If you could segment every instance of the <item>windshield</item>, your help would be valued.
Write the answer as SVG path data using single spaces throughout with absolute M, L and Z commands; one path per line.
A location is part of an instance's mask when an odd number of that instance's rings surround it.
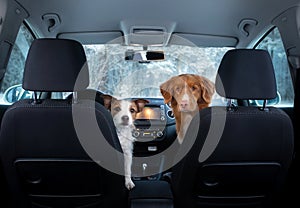
M 166 47 L 149 47 L 148 50 L 163 50 L 165 54 L 165 60 L 161 61 L 155 61 L 148 63 L 142 63 L 125 60 L 125 51 L 129 49 L 140 50 L 143 48 L 135 47 L 121 46 L 118 44 L 107 44 L 105 45 L 84 45 L 87 56 L 90 73 L 90 83 L 89 88 L 97 89 L 103 93 L 113 95 L 117 97 L 145 97 L 162 98 L 159 88 L 160 84 L 172 77 L 180 74 L 187 73 L 197 74 L 206 77 L 214 82 L 219 64 L 225 52 L 233 48 L 224 47 L 220 48 L 214 47 L 208 47 L 202 48 L 189 46 L 173 45 Z M 214 100 L 218 98 L 216 94 Z

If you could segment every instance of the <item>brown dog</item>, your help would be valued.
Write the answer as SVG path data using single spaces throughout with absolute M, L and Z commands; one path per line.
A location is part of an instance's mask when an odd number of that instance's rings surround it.
M 215 87 L 213 83 L 205 77 L 193 74 L 180 74 L 182 75 L 175 76 L 160 85 L 160 91 L 164 98 L 165 103 L 170 103 L 175 117 L 176 123 L 176 127 L 177 137 L 180 144 L 183 142 L 184 136 L 191 121 L 193 117 L 197 112 L 197 111 L 202 109 L 208 107 L 211 102 L 212 97 L 215 91 Z

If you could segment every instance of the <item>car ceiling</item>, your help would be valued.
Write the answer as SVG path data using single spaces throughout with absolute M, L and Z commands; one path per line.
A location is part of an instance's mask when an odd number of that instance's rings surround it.
M 21 7 L 27 11 L 28 15 L 26 22 L 34 28 L 39 28 L 34 31 L 39 37 L 64 37 L 78 39 L 83 43 L 95 42 L 104 43 L 123 34 L 126 35 L 130 33 L 132 27 L 148 28 L 151 34 L 151 27 L 154 31 L 158 28 L 164 28 L 167 33 L 171 34 L 176 34 L 191 41 L 198 46 L 223 46 L 246 47 L 254 40 L 258 38 L 266 31 L 272 27 L 272 22 L 275 18 L 288 9 L 299 5 L 299 0 L 146 0 L 35 0 L 17 0 Z M 57 17 L 59 24 L 55 24 L 55 28 L 49 32 L 49 27 L 53 26 L 53 20 L 42 17 L 49 14 Z M 177 41 L 169 37 L 168 41 Z

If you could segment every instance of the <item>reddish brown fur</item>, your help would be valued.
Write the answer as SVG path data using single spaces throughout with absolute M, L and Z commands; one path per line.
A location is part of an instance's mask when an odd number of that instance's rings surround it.
M 180 131 L 182 127 L 181 122 L 183 118 L 181 117 L 188 114 L 194 116 L 198 110 L 208 107 L 211 102 L 212 95 L 214 94 L 215 89 L 214 85 L 211 81 L 206 78 L 202 76 L 191 74 L 180 74 L 182 75 L 175 76 L 160 85 L 160 89 L 161 93 L 164 97 L 165 103 L 170 103 L 176 120 L 176 127 L 177 135 L 178 133 L 182 139 L 184 137 L 183 132 Z M 180 104 L 182 101 L 184 93 L 188 95 L 190 101 L 189 104 L 189 108 L 187 111 L 183 111 Z M 186 84 L 188 87 L 188 89 L 185 89 Z M 197 109 L 196 104 L 198 107 Z

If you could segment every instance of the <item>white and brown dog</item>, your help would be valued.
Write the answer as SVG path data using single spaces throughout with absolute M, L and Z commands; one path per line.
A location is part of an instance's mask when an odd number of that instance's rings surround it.
M 148 101 L 143 99 L 129 100 L 119 100 L 109 95 L 102 95 L 104 101 L 104 105 L 107 109 L 111 111 L 111 113 L 116 129 L 119 140 L 123 151 L 124 157 L 124 167 L 125 181 L 125 185 L 128 190 L 132 189 L 135 185 L 131 178 L 132 155 L 133 149 L 133 145 L 136 138 L 132 136 L 132 132 L 135 127 L 134 125 L 134 121 L 136 117 L 136 114 L 142 111 L 145 105 Z
M 214 93 L 215 89 L 213 82 L 202 76 L 197 75 L 193 74 L 180 74 L 182 75 L 175 76 L 166 81 L 160 85 L 160 89 L 161 93 L 164 98 L 165 103 L 170 103 L 175 117 L 176 123 L 176 129 L 178 141 L 180 144 L 183 142 L 184 136 L 191 121 L 193 117 L 200 110 L 206 107 L 208 107 L 211 102 L 212 97 Z

